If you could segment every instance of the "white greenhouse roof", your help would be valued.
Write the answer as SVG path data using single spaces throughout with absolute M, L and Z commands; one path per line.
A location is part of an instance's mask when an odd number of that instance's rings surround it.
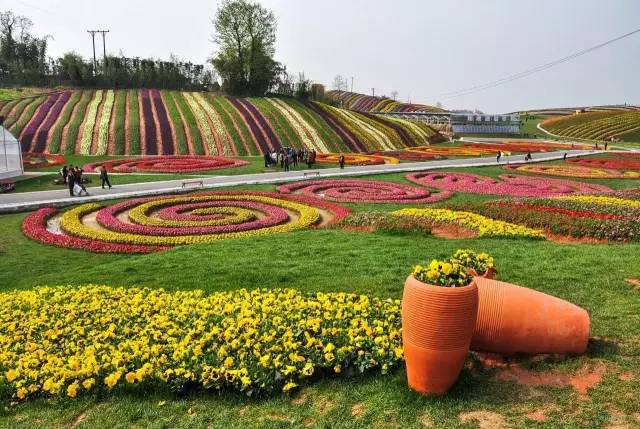
M 22 163 L 20 142 L 7 130 L 4 127 L 0 126 L 0 179 L 7 179 L 20 176 L 23 174 L 23 167 Z

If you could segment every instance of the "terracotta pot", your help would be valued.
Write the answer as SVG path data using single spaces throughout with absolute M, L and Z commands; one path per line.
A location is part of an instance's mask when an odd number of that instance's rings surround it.
M 405 282 L 402 303 L 403 340 L 408 382 L 411 388 L 422 394 L 443 394 L 448 391 L 457 379 L 466 358 L 475 324 L 478 304 L 478 292 L 474 282 L 467 286 L 456 288 L 435 286 L 418 281 L 410 275 Z
M 582 308 L 563 300 L 534 290 L 503 282 L 476 276 L 475 281 L 478 289 L 479 305 L 476 325 L 471 344 L 471 350 L 490 352 L 508 355 L 519 353 L 534 354 L 546 353 L 581 354 L 586 351 L 589 336 L 590 320 L 588 313 Z
M 495 268 L 491 267 L 492 268 L 488 268 L 486 272 L 482 275 L 481 276 L 476 272 L 474 268 L 467 268 L 468 272 L 475 277 L 482 277 L 490 279 L 493 279 L 497 273 L 497 271 Z

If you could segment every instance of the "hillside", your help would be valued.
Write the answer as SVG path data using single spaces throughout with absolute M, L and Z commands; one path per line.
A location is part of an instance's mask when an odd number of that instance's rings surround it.
M 322 152 L 360 152 L 390 150 L 427 144 L 439 135 L 426 125 L 397 119 L 380 118 L 370 114 L 353 112 L 314 102 L 304 104 L 298 100 L 287 98 L 237 98 L 198 92 L 185 92 L 150 89 L 134 90 L 65 90 L 19 99 L 0 101 L 0 115 L 6 117 L 5 123 L 8 129 L 22 141 L 22 151 L 93 155 L 217 154 L 224 155 L 256 155 L 285 146 L 305 147 Z
M 369 112 L 373 113 L 380 112 L 430 112 L 443 111 L 443 109 L 427 105 L 403 103 L 384 97 L 369 96 L 362 94 L 344 91 L 339 91 L 333 90 L 326 93 L 329 98 L 339 103 L 343 108 L 362 112 Z
M 638 141 L 638 130 L 640 130 L 640 110 L 632 110 L 617 109 L 605 111 L 593 111 L 566 116 L 553 117 L 543 121 L 540 125 L 543 129 L 551 133 L 565 137 L 579 138 L 596 140 L 607 139 L 612 137 L 617 138 L 623 141 Z

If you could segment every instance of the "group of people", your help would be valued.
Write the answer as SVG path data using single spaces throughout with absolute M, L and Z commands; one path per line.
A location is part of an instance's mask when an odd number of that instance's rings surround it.
M 296 150 L 296 148 L 286 147 L 274 152 L 264 154 L 265 166 L 267 168 L 274 165 L 276 166 L 279 164 L 284 171 L 289 171 L 291 167 L 297 167 L 299 163 L 306 163 L 309 169 L 315 164 L 317 154 L 315 150 L 309 150 L 305 148 Z
M 70 165 L 70 166 L 65 165 L 60 169 L 60 174 L 62 177 L 65 184 L 67 184 L 69 190 L 70 196 L 82 196 L 83 191 L 86 195 L 90 195 L 83 183 L 83 169 L 77 166 Z M 106 184 L 110 190 L 112 186 L 110 183 L 107 171 L 105 167 L 101 165 L 100 170 L 100 176 L 102 188 L 104 190 Z

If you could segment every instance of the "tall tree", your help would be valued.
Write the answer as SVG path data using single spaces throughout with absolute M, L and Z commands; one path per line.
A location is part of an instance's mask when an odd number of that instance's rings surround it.
M 218 52 L 212 63 L 217 72 L 222 79 L 222 89 L 229 93 L 237 95 L 263 95 L 271 89 L 277 82 L 281 69 L 280 64 L 274 60 L 276 35 L 276 20 L 274 14 L 259 4 L 244 0 L 224 0 L 222 4 L 218 9 L 213 22 L 215 30 L 214 41 L 218 46 Z

